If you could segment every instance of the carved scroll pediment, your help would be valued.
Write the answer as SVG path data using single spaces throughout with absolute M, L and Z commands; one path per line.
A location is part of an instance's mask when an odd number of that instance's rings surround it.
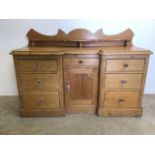
M 45 35 L 38 32 L 32 29 L 27 33 L 28 40 L 29 38 L 29 45 L 31 45 L 30 43 L 33 42 L 35 46 L 36 43 L 40 44 L 43 42 L 48 42 L 45 44 L 50 44 L 50 42 L 57 42 L 57 44 L 58 46 L 61 41 L 61 45 L 63 44 L 62 42 L 74 42 L 75 45 L 75 42 L 80 43 L 93 41 L 97 42 L 112 41 L 114 42 L 121 41 L 127 42 L 128 44 L 132 42 L 132 37 L 133 39 L 134 33 L 129 29 L 125 30 L 125 31 L 115 35 L 107 35 L 103 33 L 102 29 L 100 29 L 94 33 L 90 32 L 89 30 L 83 29 L 77 29 L 70 31 L 67 35 L 63 30 L 59 29 L 56 35 Z M 69 46 L 69 44 L 65 44 L 68 46 Z M 53 45 L 52 43 L 51 45 Z
M 52 36 L 42 34 L 38 32 L 33 29 L 31 29 L 27 34 L 28 39 L 31 40 L 35 40 L 33 41 L 38 40 L 64 40 L 66 35 L 64 31 L 60 29 L 58 29 L 58 31 L 56 35 L 52 35 Z
M 119 34 L 113 35 L 108 35 L 104 34 L 102 29 L 97 30 L 95 33 L 91 33 L 90 31 L 83 29 L 77 29 L 75 30 L 74 30 L 69 33 L 68 34 L 66 37 L 66 39 L 70 40 L 74 39 L 75 40 L 83 40 L 87 41 L 88 40 L 132 40 L 133 34 L 134 36 L 133 32 L 129 29 L 128 29 L 123 32 Z

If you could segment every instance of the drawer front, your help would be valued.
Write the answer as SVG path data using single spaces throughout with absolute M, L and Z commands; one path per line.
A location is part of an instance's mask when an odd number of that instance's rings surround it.
M 142 84 L 142 74 L 106 74 L 105 77 L 105 88 L 110 89 L 129 89 L 133 88 L 134 89 L 140 89 Z
M 105 92 L 104 107 L 107 108 L 138 108 L 139 104 L 140 93 L 138 92 Z
M 58 91 L 58 77 L 57 75 L 49 74 L 22 74 L 20 75 L 22 88 L 23 93 L 44 92 L 49 92 Z
M 57 64 L 57 60 L 55 59 L 53 60 L 20 60 L 18 61 L 19 71 L 22 72 L 57 72 L 58 68 Z
M 80 58 L 82 59 L 68 58 L 64 58 L 63 60 L 63 64 L 66 66 L 98 66 L 99 64 L 99 59 L 86 59 Z
M 52 92 L 54 93 L 42 94 L 38 94 L 30 95 L 32 94 L 28 95 L 30 94 L 26 95 L 23 95 L 23 104 L 24 108 L 36 108 L 34 109 L 39 108 L 59 108 L 59 94 L 56 92 Z
M 142 71 L 144 70 L 144 66 L 145 60 L 143 59 L 133 59 L 131 60 L 107 60 L 106 63 L 106 71 Z

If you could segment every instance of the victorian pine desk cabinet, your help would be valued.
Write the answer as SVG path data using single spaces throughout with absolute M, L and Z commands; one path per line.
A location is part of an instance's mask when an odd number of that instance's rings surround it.
M 59 29 L 57 34 L 53 36 L 49 36 L 41 34 L 31 29 L 27 35 L 29 42 L 27 47 L 15 50 L 11 53 L 14 59 L 17 80 L 20 102 L 20 115 L 24 117 L 43 116 L 62 116 L 68 113 L 94 113 L 100 116 L 141 116 L 142 112 L 142 100 L 147 69 L 150 52 L 151 51 L 135 47 L 132 44 L 133 32 L 129 29 L 117 35 L 106 35 L 102 33 L 102 30 L 98 30 L 96 34 L 84 29 L 76 29 L 67 34 L 60 30 Z

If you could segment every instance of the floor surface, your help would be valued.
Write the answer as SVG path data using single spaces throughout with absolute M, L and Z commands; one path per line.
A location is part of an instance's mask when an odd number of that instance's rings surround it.
M 112 135 L 135 135 L 151 134 L 155 134 L 155 95 L 145 95 L 143 101 L 143 107 L 144 109 L 142 117 L 99 117 L 93 114 L 67 114 L 66 117 L 56 117 L 34 118 L 23 118 L 19 117 L 18 112 L 18 108 L 19 102 L 18 97 L 0 97 L 0 135 L 57 135 Z

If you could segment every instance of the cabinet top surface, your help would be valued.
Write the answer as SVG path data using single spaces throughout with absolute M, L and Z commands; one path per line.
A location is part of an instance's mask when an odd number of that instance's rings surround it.
M 151 51 L 141 48 L 133 46 L 128 47 L 94 47 L 84 47 L 80 48 L 72 47 L 25 47 L 18 49 L 15 50 L 11 52 L 11 54 L 16 55 L 56 55 L 73 54 L 102 54 L 100 55 L 109 54 L 151 54 Z

